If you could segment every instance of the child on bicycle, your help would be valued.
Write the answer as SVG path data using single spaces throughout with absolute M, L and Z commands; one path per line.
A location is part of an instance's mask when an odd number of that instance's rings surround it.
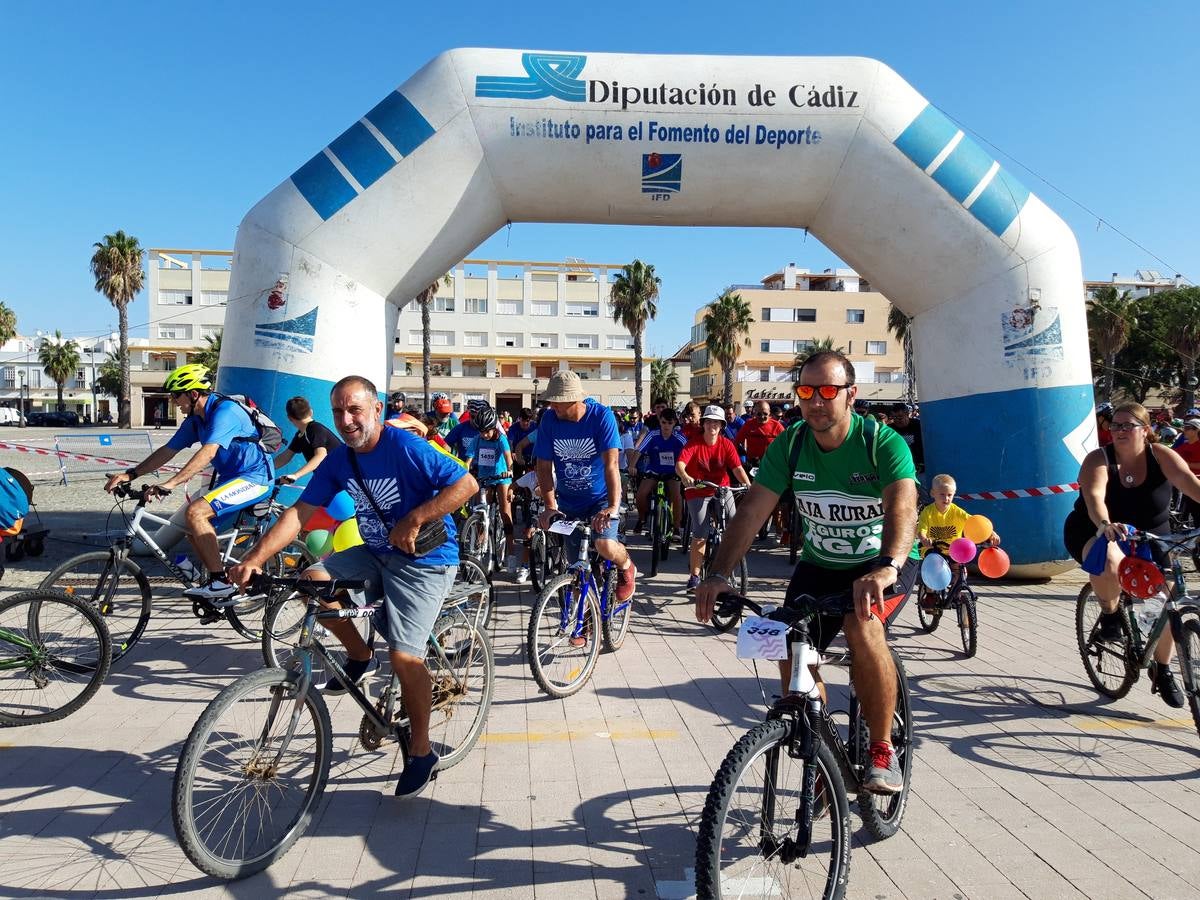
M 501 479 L 493 483 L 496 499 L 510 547 L 513 535 L 512 501 L 511 488 L 512 480 L 513 456 L 506 435 L 500 430 L 497 412 L 489 406 L 473 410 L 471 422 L 477 430 L 477 436 L 468 446 L 464 445 L 464 460 L 480 482 L 482 494 L 490 489 L 484 482 L 494 479 Z M 506 563 L 509 574 L 516 573 L 516 556 L 510 556 Z
M 922 557 L 931 549 L 940 544 L 947 546 L 962 535 L 965 524 L 971 515 L 953 502 L 956 491 L 956 483 L 953 477 L 947 474 L 939 474 L 933 479 L 930 493 L 934 502 L 923 507 L 918 517 L 917 535 Z M 986 542 L 990 547 L 1000 545 L 1000 536 L 994 532 Z M 956 575 L 960 564 L 948 559 L 952 573 Z M 927 592 L 922 603 L 931 604 L 937 601 Z

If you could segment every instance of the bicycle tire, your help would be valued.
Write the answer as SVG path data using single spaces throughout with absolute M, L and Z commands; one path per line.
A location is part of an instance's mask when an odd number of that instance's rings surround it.
M 260 643 L 268 609 L 274 599 L 268 594 L 250 594 L 224 609 L 226 619 L 236 632 L 248 641 Z M 263 567 L 265 573 L 274 576 L 296 576 L 315 560 L 302 541 L 293 541 L 271 558 Z M 251 529 L 248 533 L 256 533 Z
M 490 540 L 486 539 L 486 530 L 487 524 L 482 511 L 472 512 L 463 524 L 459 532 L 459 541 L 460 551 L 469 555 L 482 562 L 486 571 L 491 574 L 494 561 L 489 558 L 491 549 Z
M 956 601 L 956 616 L 965 657 L 970 658 L 975 657 L 977 650 L 977 632 L 978 628 L 977 607 L 977 599 L 972 589 L 964 586 L 961 590 Z
M 877 841 L 893 836 L 899 829 L 910 793 L 913 752 L 913 725 L 911 697 L 902 661 L 894 649 L 889 648 L 897 674 L 897 699 L 890 737 L 902 775 L 903 786 L 900 792 L 890 795 L 876 795 L 864 790 L 858 794 L 859 813 L 866 829 Z M 855 700 L 852 709 L 850 734 L 855 742 L 855 763 L 865 769 L 869 756 L 870 735 L 858 704 Z
M 577 592 L 579 579 L 575 572 L 567 572 L 553 579 L 535 602 L 527 632 L 526 650 L 532 674 L 539 688 L 550 696 L 561 699 L 577 693 L 589 680 L 594 670 L 600 650 L 599 634 L 600 613 L 594 595 L 589 591 L 583 617 L 583 626 L 578 645 L 572 643 L 579 600 Z M 569 617 L 563 614 L 564 598 L 570 609 Z
M 109 600 L 103 600 L 109 590 L 108 578 L 113 573 L 109 562 L 114 558 L 110 551 L 91 551 L 69 559 L 50 572 L 39 585 L 39 589 L 55 589 L 91 602 L 104 619 L 110 635 L 113 663 L 122 658 L 141 638 L 150 620 L 152 593 L 149 580 L 140 565 L 128 557 L 118 560 L 117 582 Z M 124 579 L 129 579 L 130 586 L 127 593 L 121 593 Z M 86 571 L 89 566 L 95 566 L 96 572 Z
M 536 593 L 540 594 L 548 580 L 548 573 L 549 563 L 545 532 L 538 528 L 533 531 L 529 539 L 530 569 L 530 581 Z
M 1123 639 L 1118 649 L 1094 639 L 1098 624 L 1100 604 L 1090 584 L 1085 584 L 1078 595 L 1076 607 L 1077 642 L 1086 673 L 1093 686 L 1103 695 L 1116 700 L 1126 696 L 1140 675 L 1140 668 L 1132 656 L 1132 634 L 1123 603 L 1119 608 L 1122 614 L 1121 621 Z
M 602 615 L 602 630 L 603 648 L 605 652 L 614 652 L 620 649 L 628 634 L 632 612 L 632 597 L 622 603 L 616 596 L 618 578 L 617 569 L 614 565 L 609 567 L 605 575 L 606 604 L 615 611 L 610 615 Z
M 658 498 L 656 493 L 652 493 L 650 499 L 649 521 L 650 527 L 650 559 L 649 574 L 651 578 L 657 575 L 660 561 L 665 558 L 660 552 L 660 545 L 663 540 L 661 533 L 661 518 L 659 512 Z
M 460 552 L 460 559 L 455 583 L 488 584 L 488 591 L 474 596 L 472 603 L 463 604 L 464 608 L 471 610 L 469 617 L 482 630 L 490 626 L 495 606 L 495 587 L 491 583 L 481 561 Z
M 179 845 L 194 867 L 213 877 L 229 881 L 244 878 L 270 866 L 285 854 L 308 827 L 328 780 L 332 750 L 332 727 L 327 706 L 321 694 L 310 685 L 303 702 L 300 721 L 287 749 L 310 743 L 299 731 L 306 718 L 312 725 L 312 752 L 300 761 L 299 777 L 296 789 L 296 810 L 279 835 L 262 842 L 265 825 L 230 841 L 228 832 L 218 846 L 209 846 L 211 832 L 219 832 L 226 811 L 243 812 L 243 824 L 259 808 L 267 812 L 268 824 L 274 825 L 275 813 L 267 808 L 269 803 L 282 803 L 290 788 L 282 783 L 282 765 L 272 774 L 257 775 L 253 785 L 270 785 L 270 794 L 264 797 L 265 789 L 245 790 L 247 768 L 257 764 L 259 757 L 251 749 L 264 733 L 269 735 L 268 747 L 262 754 L 263 758 L 277 754 L 280 748 L 271 746 L 275 727 L 286 731 L 294 708 L 297 675 L 278 669 L 262 669 L 230 683 L 205 709 L 189 734 L 176 767 L 172 792 L 172 818 Z M 222 717 L 235 711 L 237 703 L 261 693 L 260 706 L 247 708 L 245 715 L 260 723 L 248 727 L 245 745 L 234 744 L 232 726 L 222 727 Z M 220 745 L 221 765 L 197 784 L 197 774 L 210 738 Z M 219 787 L 221 774 L 232 784 L 229 793 L 239 792 L 241 802 L 218 802 L 225 794 L 209 800 L 204 794 Z M 279 702 L 270 732 L 262 716 Z M 249 757 L 239 764 L 235 756 L 248 749 Z M 204 820 L 206 814 L 217 813 L 210 828 Z M 231 843 L 242 847 L 232 856 L 226 849 Z M 311 759 L 311 774 L 306 777 Z
M 923 584 L 917 584 L 916 604 L 920 626 L 925 633 L 933 633 L 940 623 L 943 611 L 940 605 L 940 598 L 936 601 L 934 606 L 929 609 L 924 608 L 922 601 L 927 591 Z
M 669 558 L 671 538 L 673 534 L 673 511 L 668 497 L 664 495 L 659 498 L 658 509 L 660 545 L 659 549 L 661 562 L 665 562 Z
M 286 592 L 280 598 L 272 600 L 264 617 L 264 625 L 261 640 L 261 649 L 264 662 L 268 668 L 292 669 L 295 659 L 295 651 L 308 599 L 298 592 Z M 314 627 L 314 638 L 322 643 L 339 664 L 344 667 L 348 658 L 346 652 L 337 639 L 318 621 Z M 320 656 L 314 654 L 312 658 L 312 680 L 314 685 L 322 686 L 327 679 L 324 662 Z M 348 621 L 353 622 L 368 645 L 372 646 L 374 631 L 369 618 L 355 618 Z
M 719 633 L 727 633 L 737 627 L 742 617 L 741 609 L 728 616 L 722 616 L 714 609 L 711 619 L 712 628 Z M 748 573 L 746 561 L 743 559 L 738 561 L 733 571 L 731 581 L 731 589 L 743 596 L 748 592 Z M 701 581 L 707 579 L 711 573 L 711 564 L 715 557 L 720 544 L 720 539 L 713 540 L 707 541 L 701 572 Z
M 729 751 L 712 782 L 701 817 L 697 841 L 695 874 L 697 898 L 715 900 L 725 892 L 735 896 L 823 897 L 832 900 L 844 898 L 849 875 L 851 840 L 849 806 L 842 777 L 831 751 L 818 736 L 815 760 L 818 782 L 818 808 L 814 812 L 813 829 L 824 839 L 828 829 L 828 850 L 815 850 L 827 841 L 815 841 L 807 856 L 787 863 L 763 856 L 761 812 L 765 804 L 766 778 L 757 779 L 759 763 L 773 786 L 774 826 L 768 831 L 774 839 L 791 833 L 794 827 L 804 762 L 790 757 L 787 752 L 788 722 L 773 719 L 751 728 Z M 798 777 L 786 780 L 796 786 L 784 794 L 785 779 L 779 773 L 784 766 Z M 826 856 L 829 864 L 813 865 Z
M 38 588 L 11 595 L 0 601 L 0 685 L 0 727 L 50 723 L 65 718 L 78 710 L 94 696 L 110 670 L 112 655 L 111 639 L 105 621 L 90 603 L 59 591 Z M 55 685 L 67 689 L 68 681 L 79 687 L 72 695 L 52 702 L 42 702 Z M 68 625 L 68 616 L 76 622 Z M 61 617 L 54 615 L 56 607 Z
M 440 616 L 430 635 L 445 651 L 447 644 L 454 648 L 454 653 L 446 653 L 446 662 L 431 649 L 427 649 L 426 660 L 432 684 L 432 705 L 429 730 L 431 740 L 440 757 L 439 770 L 452 767 L 466 758 L 484 729 L 493 695 L 495 679 L 494 653 L 487 635 L 462 614 Z M 463 701 L 475 694 L 479 700 L 469 707 Z
M 1189 618 L 1181 622 L 1178 646 L 1179 663 L 1183 676 L 1183 683 L 1196 730 L 1200 735 L 1200 622 L 1193 618 Z

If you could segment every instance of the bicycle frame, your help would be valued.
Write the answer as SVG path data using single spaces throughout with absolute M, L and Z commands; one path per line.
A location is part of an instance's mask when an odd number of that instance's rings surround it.
M 576 524 L 576 529 L 582 531 L 582 536 L 578 558 L 567 567 L 567 571 L 575 574 L 579 593 L 577 601 L 571 604 L 564 604 L 561 614 L 560 629 L 566 630 L 572 614 L 570 607 L 574 607 L 575 622 L 571 632 L 571 637 L 580 637 L 584 630 L 584 615 L 589 590 L 598 596 L 601 618 L 606 621 L 620 614 L 633 601 L 627 600 L 609 609 L 608 582 L 607 577 L 603 578 L 604 587 L 600 588 L 597 584 L 592 567 L 590 549 L 591 529 L 588 523 Z M 604 559 L 601 569 L 606 574 L 614 565 L 610 560 Z
M 1154 652 L 1169 623 L 1176 642 L 1182 640 L 1179 624 L 1184 614 L 1191 613 L 1200 616 L 1200 601 L 1187 595 L 1182 565 L 1177 557 L 1172 556 L 1171 563 L 1172 584 L 1170 592 L 1156 620 L 1144 640 L 1136 615 L 1136 610 L 1131 598 L 1126 604 L 1126 611 L 1131 627 L 1133 654 L 1141 669 L 1147 669 L 1153 660 Z M 1185 677 L 1190 678 L 1191 673 L 1185 671 Z

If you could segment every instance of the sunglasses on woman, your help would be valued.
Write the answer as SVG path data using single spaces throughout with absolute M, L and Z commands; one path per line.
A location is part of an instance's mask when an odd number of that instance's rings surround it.
M 850 384 L 837 385 L 829 384 L 816 386 L 803 384 L 796 386 L 795 391 L 799 399 L 804 400 L 811 400 L 816 392 L 824 400 L 830 401 L 836 398 L 839 392 L 844 389 L 847 389 L 854 385 Z

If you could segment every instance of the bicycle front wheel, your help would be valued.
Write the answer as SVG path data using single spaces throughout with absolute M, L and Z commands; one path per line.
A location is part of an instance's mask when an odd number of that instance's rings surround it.
M 1181 638 L 1178 642 L 1179 664 L 1183 675 L 1184 687 L 1197 732 L 1200 733 L 1200 622 L 1193 618 L 1188 618 L 1181 623 Z
M 48 574 L 39 585 L 39 589 L 54 589 L 89 602 L 103 617 L 111 638 L 113 662 L 120 659 L 141 637 L 149 621 L 151 613 L 151 589 L 149 579 L 138 563 L 128 558 L 118 558 L 108 551 L 93 551 L 69 559 Z
M 198 869 L 214 877 L 228 880 L 241 879 L 264 869 L 282 857 L 307 828 L 328 779 L 332 749 L 332 730 L 328 710 L 319 692 L 311 687 L 303 698 L 297 697 L 298 676 L 278 669 L 264 669 L 239 679 L 224 689 L 205 710 L 187 738 L 176 769 L 172 794 L 172 815 L 177 838 L 186 856 Z
M 740 607 L 737 611 L 727 616 L 721 616 L 715 608 L 711 618 L 712 627 L 719 633 L 726 633 L 736 628 L 740 621 L 742 614 Z M 748 573 L 746 561 L 743 559 L 738 561 L 733 571 L 731 581 L 731 589 L 743 596 L 747 595 L 748 585 Z M 720 540 L 710 540 L 706 545 L 704 560 L 701 575 L 701 580 L 707 579 L 711 574 L 711 564 L 715 557 L 720 544 Z
M 93 607 L 81 599 L 56 591 L 37 589 L 12 595 L 0 601 L 0 727 L 47 723 L 64 718 L 79 709 L 96 693 L 107 674 L 111 663 L 111 640 L 103 620 Z
M 552 697 L 565 698 L 578 692 L 592 675 L 600 649 L 600 613 L 595 599 L 590 592 L 583 606 L 582 624 L 579 619 L 581 580 L 573 571 L 554 578 L 535 602 L 527 632 L 527 655 L 533 676 L 540 689 Z
M 1103 608 L 1089 583 L 1083 587 L 1078 595 L 1076 613 L 1077 640 L 1084 667 L 1090 681 L 1100 693 L 1113 699 L 1119 699 L 1125 696 L 1136 682 L 1140 669 L 1133 657 L 1131 628 L 1122 606 L 1118 607 L 1121 617 L 1121 640 L 1114 642 L 1101 641 L 1099 631 L 1099 617 Z
M 261 638 L 267 612 L 272 602 L 271 595 L 263 593 L 244 595 L 237 595 L 233 604 L 225 609 L 225 615 L 231 626 L 243 637 L 250 641 L 259 642 Z M 265 573 L 277 577 L 298 577 L 314 560 L 302 541 L 294 541 L 267 561 L 263 568 Z M 236 539 L 234 552 L 225 561 L 236 563 L 244 553 L 249 551 L 258 537 L 257 530 L 247 529 Z
M 490 541 L 487 534 L 487 523 L 483 511 L 471 513 L 459 531 L 459 543 L 460 551 L 483 563 L 485 571 L 491 573 L 494 562 L 491 558 L 491 550 Z
M 841 775 L 829 749 L 818 739 L 816 756 L 810 764 L 790 756 L 787 747 L 788 723 L 772 719 L 753 728 L 737 742 L 720 767 L 711 786 L 701 818 L 696 851 L 696 891 L 698 898 L 756 898 L 801 897 L 834 900 L 844 897 L 849 873 L 851 840 L 848 802 Z M 815 767 L 812 826 L 806 853 L 797 821 L 803 794 L 803 777 L 806 764 Z
M 461 613 L 441 616 L 434 626 L 425 661 L 432 681 L 432 707 L 429 730 L 431 742 L 441 758 L 439 768 L 447 768 L 461 762 L 474 746 L 485 726 L 494 688 L 495 673 L 493 652 L 487 635 Z
M 940 623 L 943 611 L 940 605 L 940 598 L 933 593 L 928 591 L 923 584 L 917 584 L 917 591 L 916 602 L 920 626 L 925 633 L 931 633 L 935 631 Z
M 464 554 L 460 554 L 460 560 L 456 577 L 456 584 L 488 585 L 487 590 L 471 596 L 461 605 L 466 615 L 482 629 L 486 629 L 491 621 L 495 605 L 495 588 L 490 582 L 482 562 Z
M 662 549 L 665 538 L 662 533 L 662 518 L 659 511 L 659 501 L 657 495 L 652 495 L 650 499 L 649 521 L 650 531 L 650 548 L 651 552 L 649 574 L 652 578 L 657 575 L 660 561 L 666 559 Z
M 964 587 L 959 593 L 956 603 L 956 611 L 961 640 L 966 658 L 971 658 L 975 656 L 977 649 L 977 602 L 976 597 L 970 588 Z

